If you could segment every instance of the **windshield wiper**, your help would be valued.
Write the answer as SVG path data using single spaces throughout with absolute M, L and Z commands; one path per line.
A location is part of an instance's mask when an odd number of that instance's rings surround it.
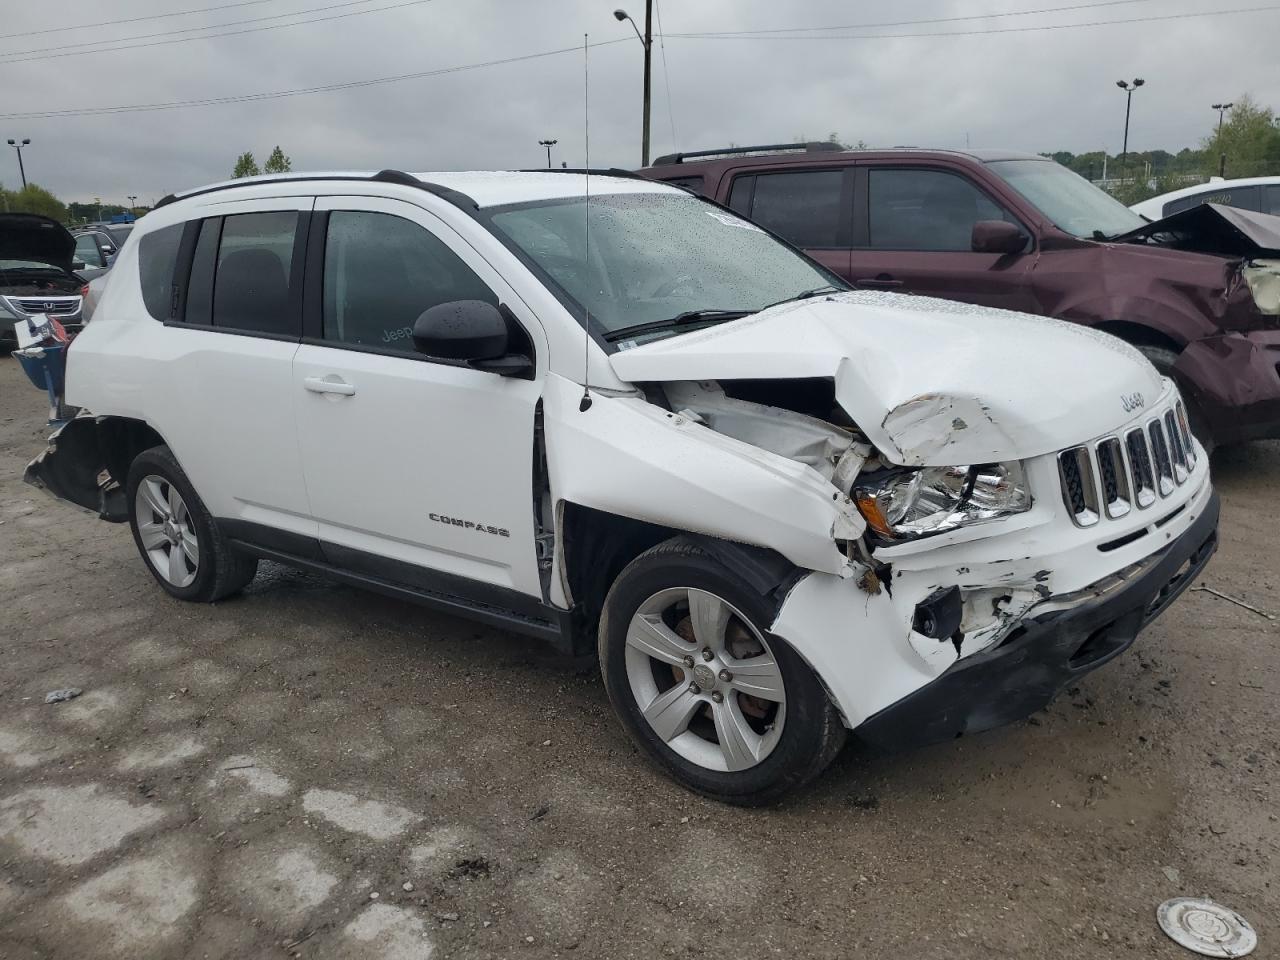
M 761 311 L 783 304 L 807 299 L 823 293 L 834 292 L 845 292 L 839 287 L 832 284 L 828 284 L 821 287 L 809 289 L 766 305 L 760 308 Z
M 668 319 L 646 322 L 625 327 L 606 333 L 605 338 L 609 343 L 648 333 L 661 331 L 707 321 L 726 321 L 743 317 L 752 312 L 747 310 L 701 309 L 686 311 Z

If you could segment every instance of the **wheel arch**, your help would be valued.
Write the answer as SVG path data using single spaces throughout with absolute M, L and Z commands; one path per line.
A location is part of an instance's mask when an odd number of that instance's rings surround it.
M 51 436 L 46 450 L 29 463 L 24 473 L 24 480 L 54 496 L 86 509 L 111 522 L 125 522 L 128 518 L 128 507 L 124 489 L 129 467 L 140 452 L 166 443 L 160 433 L 146 421 L 131 417 L 82 415 L 68 422 Z

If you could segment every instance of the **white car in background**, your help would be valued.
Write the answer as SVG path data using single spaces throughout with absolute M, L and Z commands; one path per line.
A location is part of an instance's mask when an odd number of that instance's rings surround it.
M 1219 179 L 1163 194 L 1132 205 L 1129 209 L 1150 221 L 1157 221 L 1204 203 L 1214 203 L 1255 212 L 1280 215 L 1280 176 L 1228 180 Z
M 1215 549 L 1219 503 L 1175 385 L 1122 340 L 1072 323 L 922 297 L 856 290 L 755 224 L 686 190 L 635 177 L 592 175 L 575 172 L 382 173 L 239 179 L 161 201 L 121 251 L 94 317 L 68 353 L 67 401 L 84 408 L 28 467 L 26 480 L 112 521 L 129 523 L 145 568 L 175 598 L 208 603 L 241 591 L 265 557 L 548 641 L 569 652 L 598 651 L 607 696 L 636 745 L 684 785 L 731 803 L 767 804 L 822 772 L 850 731 L 888 747 L 944 740 L 1020 719 L 1047 705 L 1063 687 L 1116 656 L 1197 577 Z

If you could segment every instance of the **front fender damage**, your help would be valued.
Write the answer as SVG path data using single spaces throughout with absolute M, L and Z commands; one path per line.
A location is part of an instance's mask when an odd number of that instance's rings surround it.
M 29 463 L 24 472 L 23 481 L 47 492 L 54 498 L 67 501 L 111 522 L 124 522 L 128 516 L 125 494 L 122 486 L 107 468 L 110 439 L 106 434 L 109 430 L 108 419 L 83 414 L 68 422 L 51 435 L 46 449 Z

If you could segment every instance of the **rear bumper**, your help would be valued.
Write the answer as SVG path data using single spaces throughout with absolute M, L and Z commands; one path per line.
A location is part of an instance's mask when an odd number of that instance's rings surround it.
M 1193 342 L 1186 347 L 1174 368 L 1184 389 L 1198 404 L 1217 443 L 1228 444 L 1251 440 L 1280 438 L 1280 329 L 1220 335 Z
M 1117 656 L 1131 645 L 1141 629 L 1151 622 L 1190 585 L 1216 550 L 1219 501 L 1215 492 L 1201 514 L 1187 530 L 1121 586 L 1101 598 L 1028 619 L 996 647 L 958 661 L 936 679 L 867 719 L 854 732 L 870 744 L 889 750 L 907 749 L 988 729 L 1020 720 L 1047 706 L 1065 686 Z

